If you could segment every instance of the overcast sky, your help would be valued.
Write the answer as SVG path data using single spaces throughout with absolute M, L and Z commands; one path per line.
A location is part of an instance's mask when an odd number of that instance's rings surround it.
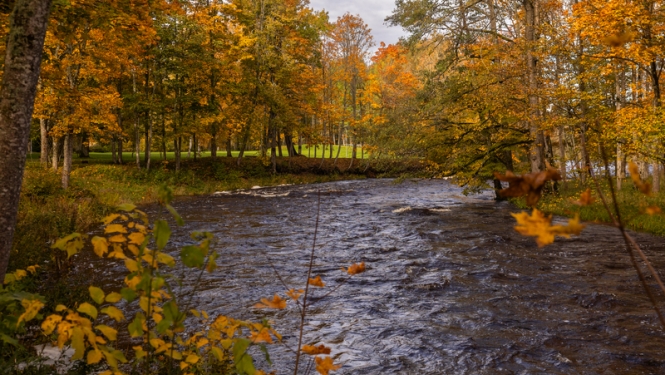
M 335 22 L 337 18 L 348 12 L 354 15 L 359 15 L 371 28 L 374 39 L 377 46 L 383 41 L 387 44 L 395 44 L 404 33 L 400 27 L 389 27 L 384 24 L 384 19 L 391 14 L 395 5 L 394 0 L 310 0 L 310 5 L 313 9 L 320 10 L 324 9 L 328 12 L 331 22 Z M 376 45 L 373 50 L 376 50 Z

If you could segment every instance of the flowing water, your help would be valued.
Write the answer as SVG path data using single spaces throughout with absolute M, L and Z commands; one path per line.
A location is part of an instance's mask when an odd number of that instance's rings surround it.
M 590 225 L 581 236 L 538 249 L 533 239 L 520 236 L 513 229 L 515 208 L 507 203 L 495 203 L 492 193 L 465 197 L 458 188 L 442 180 L 407 181 L 399 184 L 387 179 L 258 189 L 200 197 L 179 198 L 174 205 L 187 224 L 173 233 L 174 249 L 188 243 L 187 233 L 196 230 L 209 230 L 217 236 L 220 268 L 194 285 L 197 274 L 186 275 L 185 288 L 195 304 L 213 315 L 222 314 L 255 321 L 267 316 L 290 346 L 297 345 L 298 308 L 290 302 L 286 310 L 259 310 L 250 308 L 262 298 L 278 293 L 284 297 L 284 287 L 275 276 L 275 269 L 289 287 L 303 288 L 320 200 L 320 218 L 313 271 L 327 283 L 326 288 L 314 290 L 314 295 L 322 295 L 347 279 L 340 268 L 360 261 L 366 263 L 367 271 L 350 279 L 331 295 L 314 303 L 308 313 L 304 343 L 330 345 L 335 362 L 344 366 L 336 373 L 350 374 L 665 374 L 665 336 L 635 274 L 617 231 L 609 226 Z M 637 238 L 658 269 L 665 269 L 663 238 L 637 234 Z M 293 373 L 293 354 L 283 346 L 273 345 L 270 351 L 277 373 Z

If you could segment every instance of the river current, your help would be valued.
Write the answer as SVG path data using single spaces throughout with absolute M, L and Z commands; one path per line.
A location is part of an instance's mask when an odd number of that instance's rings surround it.
M 366 180 L 258 189 L 205 196 L 178 198 L 174 205 L 187 224 L 174 230 L 172 252 L 189 242 L 188 232 L 207 229 L 216 235 L 219 269 L 194 286 L 195 274 L 185 275 L 184 291 L 194 299 L 193 303 L 213 316 L 220 314 L 248 320 L 271 319 L 290 347 L 297 345 L 298 309 L 291 301 L 285 310 L 258 310 L 251 307 L 262 298 L 278 294 L 285 296 L 285 288 L 275 276 L 275 269 L 289 287 L 304 288 L 319 202 L 319 222 L 313 275 L 320 275 L 327 286 L 313 291 L 315 297 L 326 293 L 347 279 L 341 267 L 365 261 L 367 272 L 352 277 L 331 295 L 315 302 L 308 311 L 304 343 L 330 346 L 335 362 L 343 366 L 336 374 L 665 374 L 665 336 L 643 291 L 616 229 L 602 225 L 589 225 L 582 235 L 539 249 L 533 239 L 517 235 L 510 212 L 519 211 L 508 203 L 493 201 L 493 192 L 465 197 L 459 188 L 443 180 L 420 180 L 397 183 L 391 180 Z M 259 359 L 260 367 L 282 374 L 293 372 L 293 355 L 284 345 L 271 345 L 272 368 Z M 658 270 L 665 269 L 664 239 L 639 233 L 637 239 Z

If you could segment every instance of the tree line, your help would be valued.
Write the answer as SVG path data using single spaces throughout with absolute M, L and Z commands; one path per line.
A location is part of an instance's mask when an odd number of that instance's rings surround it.
M 495 170 L 544 171 L 548 164 L 562 170 L 563 177 L 577 177 L 583 181 L 607 160 L 619 188 L 626 175 L 627 160 L 638 164 L 643 179 L 650 175 L 655 189 L 659 188 L 665 157 L 661 74 L 664 66 L 665 46 L 665 15 L 660 1 L 536 0 L 507 1 L 501 0 L 397 0 L 394 13 L 387 19 L 391 24 L 401 26 L 409 32 L 410 60 L 422 85 L 415 98 L 401 110 L 409 119 L 408 144 L 415 144 L 421 156 L 427 156 L 442 175 L 455 175 L 472 189 L 487 186 Z

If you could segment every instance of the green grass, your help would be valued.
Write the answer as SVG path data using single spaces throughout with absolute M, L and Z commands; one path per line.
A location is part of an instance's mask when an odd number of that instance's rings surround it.
M 302 157 L 321 158 L 323 149 L 321 145 L 312 146 L 302 145 Z M 112 154 L 109 152 L 91 152 L 88 161 L 94 163 L 111 163 Z M 342 159 L 351 158 L 352 152 L 352 146 L 339 146 L 333 145 L 333 158 L 335 158 L 339 149 L 340 153 L 339 158 Z M 135 163 L 135 155 L 131 152 L 123 152 L 123 162 L 128 164 Z M 151 162 L 156 163 L 164 160 L 162 152 L 154 151 L 151 154 Z M 186 150 L 181 153 L 181 160 L 185 160 L 194 159 L 194 152 L 188 154 Z M 39 153 L 35 152 L 28 155 L 28 161 L 39 161 Z M 255 157 L 259 155 L 259 151 L 254 150 L 252 151 L 245 151 L 244 156 L 251 157 Z M 197 154 L 197 158 L 209 158 L 211 154 L 210 151 L 203 151 Z M 166 152 L 166 161 L 175 160 L 175 152 Z M 223 150 L 217 152 L 217 157 L 223 158 L 227 157 L 227 152 Z M 330 155 L 330 148 L 327 144 L 325 147 L 325 158 L 328 159 Z M 286 146 L 282 146 L 282 155 L 287 158 L 288 154 Z M 357 147 L 357 158 L 362 159 L 361 148 Z M 232 151 L 233 158 L 239 157 L 239 151 Z M 140 154 L 140 160 L 145 161 L 143 150 Z M 368 153 L 364 152 L 364 158 L 368 158 Z M 75 153 L 74 159 L 80 159 Z M 270 149 L 267 154 L 270 155 Z
M 578 212 L 583 221 L 606 223 L 612 223 L 610 216 L 599 198 L 594 184 L 583 185 L 578 181 L 568 181 L 566 189 L 561 186 L 558 193 L 545 194 L 539 202 L 537 208 L 544 212 L 563 216 L 572 217 Z M 627 227 L 631 229 L 663 236 L 665 235 L 665 217 L 661 215 L 649 215 L 644 213 L 646 208 L 650 206 L 655 206 L 665 209 L 665 193 L 654 194 L 650 196 L 646 196 L 635 189 L 631 181 L 627 179 L 622 184 L 624 188 L 616 193 L 622 218 Z M 581 207 L 573 203 L 587 188 L 591 188 L 595 202 L 588 206 Z M 601 189 L 613 213 L 614 211 L 611 195 L 606 181 L 601 181 Z M 517 199 L 514 201 L 520 208 L 527 209 L 524 199 Z

